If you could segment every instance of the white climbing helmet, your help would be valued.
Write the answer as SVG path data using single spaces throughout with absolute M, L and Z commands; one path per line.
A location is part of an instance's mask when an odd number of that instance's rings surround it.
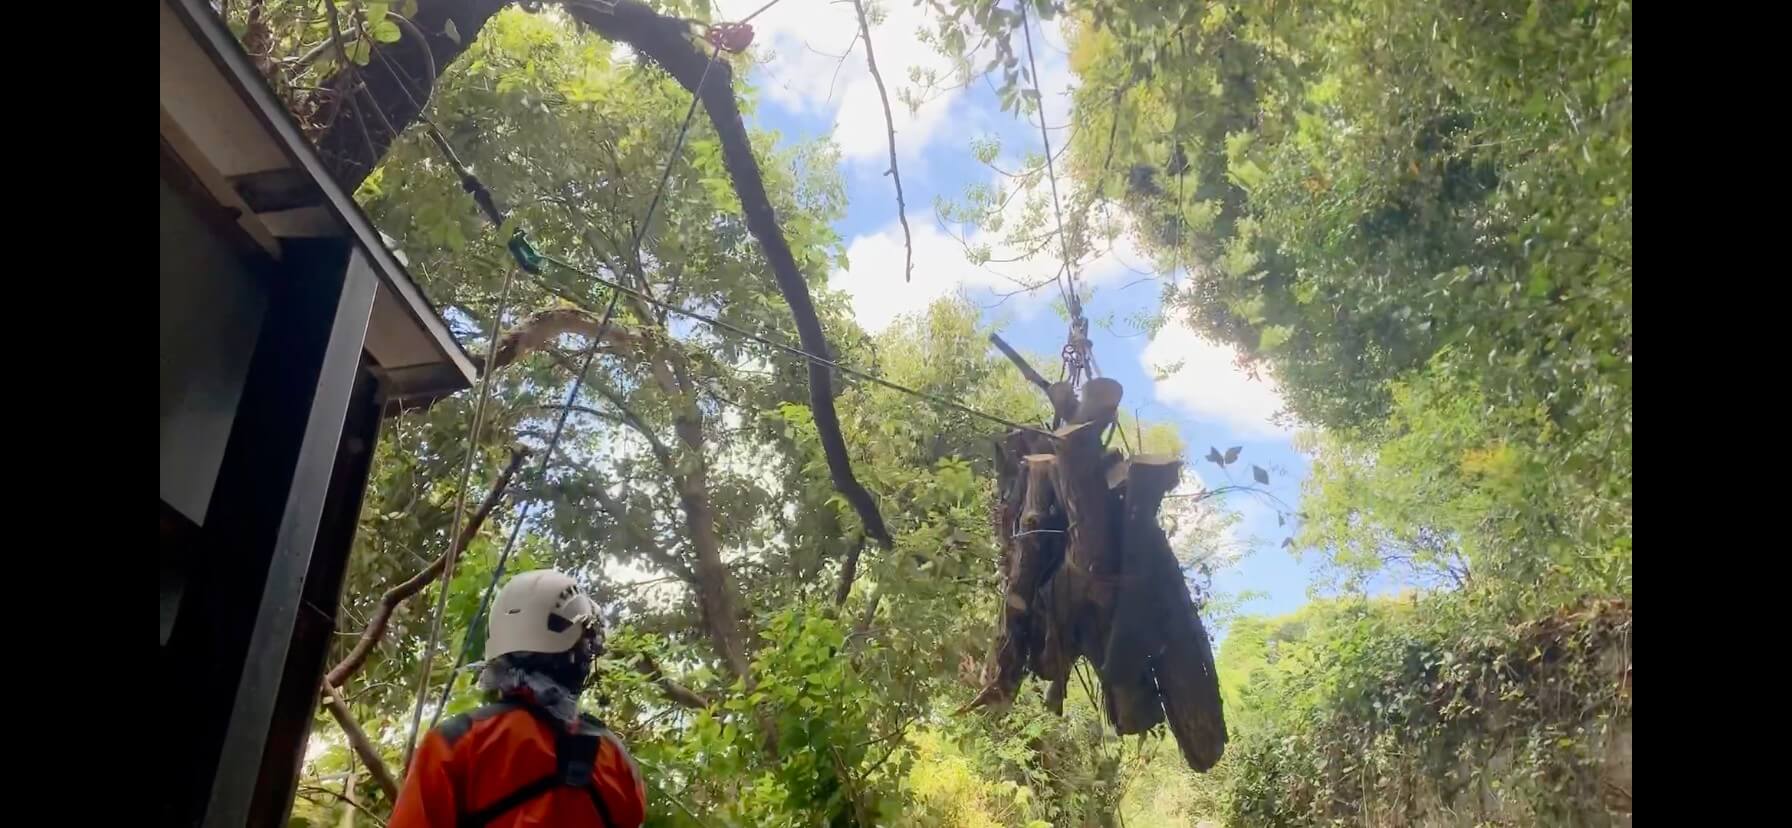
M 491 608 L 484 656 L 487 660 L 503 655 L 520 652 L 559 653 L 569 650 L 578 643 L 588 629 L 600 624 L 595 603 L 582 592 L 573 578 L 557 570 L 543 569 L 516 574 L 498 593 Z

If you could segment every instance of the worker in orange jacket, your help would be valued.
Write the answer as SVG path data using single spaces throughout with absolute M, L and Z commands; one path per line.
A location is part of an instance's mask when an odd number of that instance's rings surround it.
M 492 605 L 480 684 L 495 702 L 447 720 L 428 734 L 415 755 L 391 819 L 389 828 L 456 828 L 460 826 L 563 826 L 567 828 L 638 828 L 645 819 L 645 787 L 639 770 L 618 738 L 593 717 L 579 713 L 577 698 L 602 648 L 601 625 L 595 606 L 571 577 L 550 569 L 517 574 L 501 589 Z

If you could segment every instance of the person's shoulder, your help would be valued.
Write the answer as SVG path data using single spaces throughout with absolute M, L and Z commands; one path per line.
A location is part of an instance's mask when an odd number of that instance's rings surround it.
M 623 741 L 615 732 L 611 730 L 598 718 L 590 714 L 581 712 L 580 717 L 583 724 L 588 731 L 593 732 L 612 747 L 629 770 L 635 774 L 636 778 L 640 778 L 639 769 Z
M 519 703 L 500 701 L 487 704 L 473 710 L 450 717 L 437 726 L 436 731 L 451 748 L 475 729 L 496 721 L 510 713 L 521 709 Z

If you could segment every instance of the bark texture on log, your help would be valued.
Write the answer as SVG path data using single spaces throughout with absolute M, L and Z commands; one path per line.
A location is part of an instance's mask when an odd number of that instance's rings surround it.
M 642 345 L 639 332 L 612 319 L 610 324 L 603 326 L 601 317 L 581 308 L 557 307 L 537 312 L 500 337 L 495 352 L 491 357 L 491 371 L 499 370 L 551 343 L 564 334 L 577 334 L 589 338 L 604 334 L 602 343 L 590 343 L 587 347 L 596 346 L 600 352 L 616 354 L 633 351 Z M 482 356 L 474 360 L 483 373 L 486 359 Z
M 1167 721 L 1188 765 L 1199 772 L 1211 768 L 1224 750 L 1225 729 L 1209 642 L 1157 514 L 1166 493 L 1177 485 L 1182 463 L 1175 457 L 1145 455 L 1129 458 L 1101 445 L 1101 436 L 1115 420 L 1124 389 L 1112 380 L 1097 378 L 1085 384 L 1079 397 L 1067 384 L 1035 382 L 1046 392 L 1058 419 L 1069 422 L 1049 440 L 1015 432 L 998 444 L 997 537 L 1002 543 L 1001 568 L 1004 603 L 984 675 L 985 687 L 966 708 L 1004 709 L 1016 697 L 1028 671 L 1047 682 L 1046 705 L 1061 715 L 1073 662 L 1083 657 L 1095 666 L 1106 718 L 1120 735 L 1143 733 Z M 1030 380 L 1038 376 L 1018 353 L 1001 348 Z

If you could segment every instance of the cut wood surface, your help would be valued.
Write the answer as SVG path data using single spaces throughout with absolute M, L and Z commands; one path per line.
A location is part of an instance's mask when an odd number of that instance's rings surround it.
M 1118 381 L 1094 377 L 1077 393 L 1066 383 L 1047 383 L 997 336 L 991 339 L 1046 396 L 1060 425 L 1047 440 L 1015 431 L 998 443 L 996 520 L 1003 601 L 980 692 L 965 708 L 1005 709 L 1016 698 L 1029 672 L 1047 682 L 1046 707 L 1061 715 L 1073 665 L 1080 657 L 1094 665 L 1105 717 L 1119 735 L 1139 734 L 1167 722 L 1188 765 L 1199 772 L 1209 770 L 1224 751 L 1225 727 L 1210 645 L 1187 585 L 1158 517 L 1163 499 L 1180 481 L 1181 459 L 1165 455 L 1126 456 L 1102 445 L 1102 436 L 1114 422 L 1125 391 Z

